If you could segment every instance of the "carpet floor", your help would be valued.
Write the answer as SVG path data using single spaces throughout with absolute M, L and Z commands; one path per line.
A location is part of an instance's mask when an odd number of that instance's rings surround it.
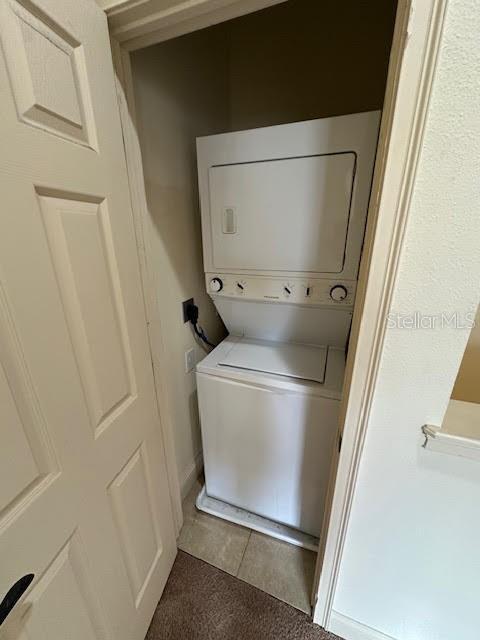
M 252 586 L 186 553 L 179 551 L 171 573 L 147 634 L 145 640 L 339 640 L 337 637 L 312 624 L 307 615 Z

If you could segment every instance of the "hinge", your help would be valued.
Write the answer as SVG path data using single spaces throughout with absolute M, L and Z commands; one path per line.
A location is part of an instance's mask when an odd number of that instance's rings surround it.
M 339 433 L 338 442 L 338 451 L 340 454 L 342 443 L 342 435 L 343 434 Z

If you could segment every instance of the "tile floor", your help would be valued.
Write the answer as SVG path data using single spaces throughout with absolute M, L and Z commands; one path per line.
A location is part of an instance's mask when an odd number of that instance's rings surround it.
M 180 549 L 217 567 L 228 573 L 241 579 L 307 613 L 311 613 L 310 596 L 313 583 L 316 557 L 315 553 L 272 538 L 197 510 L 195 506 L 195 501 L 202 485 L 199 479 L 183 502 L 184 522 L 178 541 L 178 545 Z

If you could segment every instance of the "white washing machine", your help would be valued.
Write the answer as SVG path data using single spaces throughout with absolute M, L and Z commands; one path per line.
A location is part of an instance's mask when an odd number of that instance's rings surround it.
M 315 550 L 321 526 L 331 453 L 337 437 L 338 410 L 344 371 L 344 350 L 230 336 L 199 364 L 197 377 L 206 480 L 206 486 L 197 506 L 234 521 Z M 230 506 L 218 505 L 218 500 Z
M 196 367 L 206 483 L 196 502 L 199 509 L 315 550 L 320 535 L 332 453 L 338 442 L 338 415 L 344 374 L 345 352 L 351 322 L 378 132 L 379 112 L 372 112 L 200 138 L 197 143 L 206 287 L 230 335 Z

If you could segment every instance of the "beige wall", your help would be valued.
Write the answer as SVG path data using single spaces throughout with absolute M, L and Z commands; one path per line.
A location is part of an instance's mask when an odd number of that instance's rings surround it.
M 458 374 L 452 394 L 452 399 L 470 402 L 480 403 L 480 310 L 478 310 L 475 321 L 475 325 L 471 332 Z
M 296 0 L 136 52 L 132 56 L 138 117 L 153 241 L 155 247 L 157 278 L 161 285 L 161 309 L 164 316 L 168 365 L 171 372 L 169 394 L 172 406 L 180 484 L 184 485 L 199 458 L 201 448 L 194 375 L 184 373 L 184 351 L 194 343 L 189 327 L 183 325 L 180 316 L 182 300 L 193 296 L 199 304 L 206 329 L 215 339 L 221 336 L 222 326 L 204 289 L 195 158 L 195 137 L 229 130 L 381 108 L 394 18 L 394 3 L 382 0 L 360 3 L 350 0 L 342 4 L 315 0 Z
M 396 3 L 385 0 L 372 0 L 368 2 L 323 0 L 294 0 L 232 21 L 229 26 L 231 34 L 230 57 L 230 89 L 231 125 L 233 130 L 378 109 L 382 107 L 394 20 Z
M 184 373 L 184 352 L 194 346 L 199 360 L 205 352 L 195 343 L 190 326 L 182 321 L 182 301 L 193 296 L 201 311 L 200 322 L 213 341 L 223 337 L 223 326 L 204 287 L 196 171 L 195 136 L 225 129 L 227 121 L 227 93 L 225 59 L 220 53 L 224 46 L 222 34 L 200 32 L 186 39 L 168 42 L 162 46 L 142 50 L 132 56 L 137 111 L 154 250 L 167 361 L 169 393 L 174 428 L 177 459 L 181 486 L 187 482 L 201 451 L 201 445 L 194 373 Z

